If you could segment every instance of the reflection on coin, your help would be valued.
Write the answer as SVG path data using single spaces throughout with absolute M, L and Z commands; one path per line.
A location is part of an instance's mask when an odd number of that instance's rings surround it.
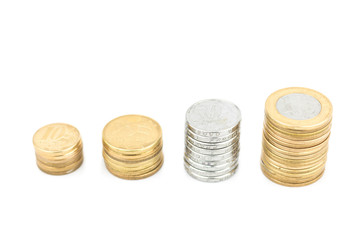
M 287 186 L 304 186 L 316 182 L 323 174 L 326 163 L 332 118 L 332 106 L 329 100 L 322 94 L 313 90 L 304 88 L 289 88 L 282 89 L 270 95 L 266 102 L 265 109 L 265 116 L 263 136 L 263 149 L 261 157 L 261 167 L 264 175 L 274 182 Z
M 47 125 L 41 128 L 34 134 L 33 141 L 37 161 L 37 165 L 43 172 L 54 175 L 63 175 L 74 171 L 81 166 L 82 162 L 83 162 L 82 143 L 79 131 L 74 127 L 68 124 L 60 123 Z
M 109 122 L 105 127 L 103 131 L 103 140 L 106 145 L 117 151 L 128 154 L 135 153 L 141 153 L 147 151 L 152 148 L 160 142 L 162 138 L 162 133 L 160 125 L 155 121 L 149 117 L 138 115 L 127 115 L 115 119 Z
M 198 135 L 194 133 L 189 129 L 186 129 L 188 130 L 184 133 L 188 136 L 198 141 L 206 143 L 215 143 L 213 144 L 224 142 L 232 139 L 237 136 L 240 132 L 239 131 L 235 131 L 228 135 L 217 137 L 206 137 Z
M 103 156 L 107 169 L 114 175 L 121 178 L 132 180 L 146 178 L 156 173 L 161 167 L 163 163 L 163 158 L 162 149 L 163 145 L 162 140 L 162 131 L 160 125 L 154 120 L 148 117 L 139 115 L 126 115 L 117 118 L 109 122 L 105 127 L 103 131 Z
M 230 146 L 233 145 L 239 141 L 239 136 L 235 136 L 235 137 L 229 140 L 223 142 L 215 143 L 209 143 L 203 142 L 196 140 L 189 136 L 186 136 L 186 141 L 199 148 L 207 149 L 211 150 L 215 150 L 225 148 Z
M 220 163 L 214 162 L 205 164 L 201 164 L 195 161 L 194 161 L 186 156 L 184 156 L 184 161 L 189 165 L 190 165 L 199 170 L 212 172 L 215 171 L 219 171 L 232 168 L 233 166 L 238 164 L 238 158 L 235 158 L 231 159 L 231 161 L 224 163 Z
M 219 182 L 224 181 L 228 179 L 233 176 L 236 172 L 237 168 L 236 168 L 230 172 L 224 175 L 216 177 L 211 177 L 199 175 L 190 170 L 185 164 L 185 169 L 189 175 L 195 179 L 200 180 L 198 181 L 209 182 Z
M 229 102 L 224 101 L 215 99 L 211 99 L 198 102 L 190 107 L 186 114 L 186 121 L 189 129 L 195 133 L 202 136 L 211 137 L 217 137 L 226 135 L 231 134 L 234 130 L 238 128 L 241 120 L 241 113 L 237 106 Z
M 185 135 L 185 143 L 184 164 L 186 171 L 194 178 L 206 182 L 216 182 L 223 181 L 231 177 L 236 171 L 238 165 L 240 129 L 241 114 L 239 109 L 234 104 L 220 100 L 212 99 L 198 102 L 189 108 L 186 114 Z
M 280 114 L 288 118 L 296 120 L 306 120 L 311 119 L 319 115 L 321 108 L 321 103 L 314 97 L 306 94 L 300 93 L 293 93 L 280 97 L 276 103 L 276 107 Z

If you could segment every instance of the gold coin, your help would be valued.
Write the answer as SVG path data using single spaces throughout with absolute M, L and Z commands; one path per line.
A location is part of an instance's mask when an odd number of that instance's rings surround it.
M 82 150 L 80 150 L 75 154 L 68 158 L 66 158 L 60 161 L 58 160 L 54 160 L 46 158 L 43 157 L 43 156 L 36 154 L 36 159 L 44 164 L 48 166 L 57 167 L 64 167 L 69 165 L 80 160 L 83 156 Z
M 145 167 L 145 168 L 124 168 L 119 168 L 119 167 L 108 162 L 106 162 L 106 165 L 116 171 L 122 174 L 123 175 L 132 176 L 136 176 L 145 174 L 152 171 L 157 168 L 158 164 L 159 165 L 163 158 L 162 154 L 161 153 L 161 158 L 159 158 L 159 161 L 155 162 L 153 165 Z
M 40 151 L 49 154 L 59 154 L 63 155 L 71 151 L 81 140 L 79 131 L 74 127 L 68 124 L 60 123 L 47 125 L 41 128 L 34 134 L 33 141 L 34 146 L 36 149 L 36 151 Z
M 311 180 L 306 182 L 297 182 L 293 181 L 289 182 L 283 180 L 279 180 L 279 179 L 272 177 L 275 176 L 266 169 L 266 168 L 261 165 L 261 168 L 263 173 L 267 178 L 275 183 L 285 186 L 290 187 L 297 187 L 306 186 L 311 184 L 319 180 L 323 175 L 324 171 L 318 176 Z
M 263 148 L 264 152 L 273 154 L 274 155 L 280 158 L 283 158 L 299 162 L 311 162 L 315 159 L 318 159 L 323 156 L 327 154 L 328 148 L 328 147 L 325 148 L 318 152 L 314 154 L 304 156 L 300 155 L 296 156 L 292 155 L 284 154 L 278 151 L 277 150 L 276 148 L 272 148 L 264 144 L 263 143 Z
M 279 170 L 275 168 L 269 167 L 269 163 L 267 162 L 262 161 L 261 164 L 267 171 L 273 175 L 272 177 L 285 182 L 289 182 L 293 181 L 298 183 L 301 182 L 305 182 L 310 181 L 318 176 L 318 175 L 326 168 L 323 166 L 319 168 L 314 171 L 305 173 L 294 173 L 296 174 L 291 173 L 287 173 Z
M 325 139 L 326 140 L 316 145 L 308 146 L 310 147 L 298 148 L 285 146 L 281 144 L 279 144 L 275 141 L 273 141 L 271 137 L 269 135 L 265 134 L 263 134 L 263 137 L 266 142 L 266 144 L 270 144 L 270 145 L 275 147 L 281 150 L 281 151 L 288 152 L 291 156 L 291 154 L 295 154 L 308 155 L 313 154 L 324 148 L 328 146 L 329 138 Z
M 287 186 L 304 186 L 312 183 L 320 179 L 324 172 L 326 163 L 329 139 L 331 134 L 332 116 L 332 106 L 329 100 L 322 94 L 313 90 L 304 88 L 286 88 L 278 91 L 270 95 L 265 104 L 265 117 L 263 135 L 263 148 L 261 156 L 261 168 L 265 176 L 274 182 Z
M 134 161 L 134 162 L 138 161 L 142 161 L 151 157 L 155 155 L 162 150 L 163 145 L 162 140 L 157 144 L 159 145 L 155 145 L 153 149 L 149 149 L 147 152 L 143 152 L 138 154 L 132 154 L 122 153 L 114 150 L 110 148 L 104 142 L 103 148 L 104 146 L 104 150 L 114 158 L 118 159 L 120 161 Z
M 39 161 L 37 161 L 37 164 L 40 170 L 48 174 L 55 175 L 62 175 L 71 173 L 78 169 L 82 164 L 83 162 L 83 158 L 82 156 L 79 160 L 67 166 L 63 167 L 53 167 L 46 165 Z
M 148 117 L 139 115 L 125 115 L 117 118 L 109 122 L 105 127 L 103 131 L 103 141 L 106 146 L 117 152 L 124 154 L 133 155 L 131 154 L 137 155 L 141 153 L 146 152 L 152 149 L 161 142 L 162 136 L 162 131 L 160 125 L 154 120 Z
M 123 169 L 129 171 L 133 171 L 145 169 L 151 166 L 152 166 L 159 161 L 160 161 L 162 154 L 162 152 L 159 153 L 155 156 L 148 159 L 144 161 L 138 162 L 125 162 L 119 161 L 114 159 L 110 156 L 104 151 L 103 154 L 104 159 L 107 163 L 108 164 L 114 166 L 113 168 L 119 169 Z
M 262 162 L 267 168 L 272 170 L 277 173 L 284 176 L 293 176 L 291 177 L 299 176 L 304 177 L 309 175 L 313 175 L 319 169 L 324 168 L 326 162 L 326 158 L 325 157 L 324 161 L 320 162 L 316 165 L 311 167 L 292 169 L 287 166 L 286 167 L 280 166 L 279 166 L 269 158 L 267 158 L 265 154 L 262 157 Z
M 132 180 L 136 180 L 143 179 L 149 177 L 153 175 L 160 170 L 163 164 L 163 160 L 162 158 L 160 162 L 159 160 L 159 163 L 153 170 L 148 172 L 144 174 L 136 175 L 130 175 L 126 173 L 118 171 L 117 170 L 112 168 L 108 165 L 106 163 L 106 166 L 110 173 L 111 173 L 115 176 L 123 179 Z
M 82 143 L 79 131 L 74 127 L 68 124 L 60 123 L 47 125 L 41 128 L 34 134 L 33 141 L 37 162 L 37 166 L 44 172 L 51 174 L 58 175 L 70 173 L 80 167 L 83 160 L 82 147 Z
M 272 122 L 267 119 L 265 119 L 265 125 L 270 129 L 274 131 L 281 136 L 282 136 L 289 139 L 296 140 L 312 140 L 322 136 L 331 130 L 331 121 L 323 128 L 317 130 L 311 131 L 292 131 L 281 129 L 281 127 L 276 126 L 271 123 Z
M 325 154 L 317 158 L 308 160 L 308 159 L 302 160 L 304 159 L 296 159 L 296 160 L 284 158 L 275 155 L 270 152 L 263 149 L 262 154 L 262 156 L 264 156 L 272 161 L 277 165 L 281 167 L 295 169 L 302 169 L 307 168 L 318 165 L 321 162 L 326 161 L 326 159 L 327 155 Z
M 109 122 L 105 127 L 103 131 L 103 156 L 106 167 L 115 176 L 125 179 L 139 179 L 148 177 L 154 174 L 161 168 L 163 161 L 163 156 L 162 149 L 163 145 L 162 140 L 162 131 L 160 125 L 151 118 L 139 115 L 127 115 L 115 119 Z
M 266 116 L 277 126 L 279 126 L 284 129 L 287 129 L 291 131 L 311 131 L 323 128 L 325 126 L 331 121 L 332 115 L 332 107 L 331 103 L 326 96 L 314 90 L 309 89 L 305 88 L 300 88 L 297 87 L 293 88 L 288 88 L 279 90 L 270 95 L 266 102 L 265 109 Z M 283 97 L 292 94 L 299 94 L 299 96 L 303 96 L 303 95 L 312 97 L 317 100 L 320 104 L 320 112 L 313 117 L 309 119 L 303 119 L 299 120 L 290 118 L 285 116 L 279 112 L 278 101 Z M 304 106 L 305 111 L 307 106 Z
M 293 148 L 293 151 L 291 148 L 285 149 L 285 147 L 280 147 L 270 143 L 267 139 L 266 137 L 263 137 L 264 144 L 267 148 L 268 149 L 273 149 L 276 153 L 277 154 L 285 156 L 290 156 L 303 157 L 316 155 L 323 152 L 321 151 L 328 148 L 328 141 L 324 142 L 324 144 L 316 146 L 311 148 L 299 149 Z
M 319 144 L 325 141 L 329 137 L 331 133 L 330 131 L 326 133 L 322 136 L 318 138 L 310 140 L 295 140 L 287 139 L 272 130 L 265 125 L 264 126 L 264 134 L 269 137 L 272 141 L 276 142 L 276 143 L 286 147 L 299 148 L 305 148 L 318 145 Z

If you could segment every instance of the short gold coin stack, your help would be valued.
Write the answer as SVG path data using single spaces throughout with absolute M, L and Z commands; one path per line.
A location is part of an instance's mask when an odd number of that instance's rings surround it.
M 261 167 L 265 176 L 274 182 L 287 186 L 304 186 L 316 182 L 323 175 L 327 158 L 328 146 L 332 121 L 332 106 L 330 101 L 322 94 L 314 90 L 303 88 L 286 88 L 278 91 L 269 96 L 266 102 L 265 109 L 265 116 L 263 136 L 263 147 L 261 159 Z
M 162 166 L 164 157 L 162 151 L 163 144 L 162 137 L 162 131 L 160 125 L 151 118 L 139 115 L 125 115 L 117 118 L 109 122 L 105 127 L 103 131 L 103 156 L 107 169 L 114 175 L 120 178 L 131 180 L 142 179 L 150 176 L 156 173 Z
M 60 123 L 47 125 L 41 128 L 34 134 L 33 140 L 38 168 L 46 173 L 54 175 L 61 175 L 73 172 L 80 167 L 83 161 L 83 146 L 79 131 L 71 125 Z

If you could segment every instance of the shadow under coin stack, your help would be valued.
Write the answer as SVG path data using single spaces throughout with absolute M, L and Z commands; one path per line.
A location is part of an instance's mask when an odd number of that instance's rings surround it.
M 83 161 L 83 146 L 79 131 L 74 127 L 67 124 L 58 123 L 47 125 L 39 129 L 34 135 L 33 140 L 36 156 L 37 164 L 40 170 L 46 173 L 54 175 L 61 175 L 73 172 L 80 167 Z
M 238 107 L 232 103 L 220 100 L 212 99 L 198 102 L 189 108 L 186 114 L 185 145 L 184 163 L 185 168 L 189 175 L 198 180 L 206 182 L 217 182 L 225 180 L 234 175 L 238 166 L 240 129 L 241 113 Z
M 330 134 L 332 118 L 332 106 L 330 101 L 322 94 L 313 90 L 304 88 L 286 88 L 278 91 L 269 96 L 266 102 L 265 111 L 265 118 L 263 136 L 263 148 L 261 160 L 261 168 L 266 177 L 275 182 L 287 186 L 304 186 L 316 182 L 323 175 L 327 158 L 328 145 Z
M 141 179 L 148 177 L 156 173 L 161 167 L 163 163 L 163 156 L 162 149 L 163 145 L 162 138 L 162 131 L 160 125 L 152 119 L 144 116 L 136 115 L 125 115 L 111 121 L 106 125 L 103 131 L 103 156 L 107 169 L 114 175 L 120 178 L 132 180 Z

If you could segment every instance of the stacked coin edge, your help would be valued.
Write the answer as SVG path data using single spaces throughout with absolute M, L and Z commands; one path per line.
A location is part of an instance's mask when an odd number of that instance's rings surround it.
M 158 172 L 161 168 L 163 164 L 164 160 L 164 156 L 162 151 L 163 145 L 162 136 L 154 143 L 152 147 L 145 151 L 139 152 L 126 151 L 113 146 L 106 141 L 103 133 L 103 157 L 106 167 L 110 173 L 120 178 L 130 180 L 137 180 L 146 178 L 151 176 Z M 129 117 L 133 116 L 146 117 L 139 115 L 126 115 L 121 117 Z M 150 118 L 145 117 L 152 120 L 157 124 L 157 122 Z M 106 125 L 104 129 L 105 132 Z
M 265 176 L 274 182 L 289 187 L 304 186 L 314 183 L 321 178 L 325 170 L 325 166 L 327 158 L 328 144 L 331 132 L 332 116 L 332 107 L 331 103 L 325 96 L 318 92 L 307 88 L 289 88 L 282 89 L 270 95 L 266 103 L 263 136 L 263 145 L 261 159 L 261 168 Z M 321 105 L 321 111 L 317 116 L 311 119 L 303 120 L 299 120 L 287 119 L 276 110 L 274 104 L 283 96 L 294 93 L 299 94 L 305 94 L 314 97 Z
M 238 161 L 240 146 L 239 139 L 240 141 L 240 130 L 241 116 L 239 120 L 235 125 L 228 129 L 224 129 L 220 132 L 208 132 L 201 129 L 197 129 L 191 125 L 191 123 L 186 118 L 185 129 L 185 142 L 184 165 L 186 172 L 192 177 L 200 181 L 207 182 L 218 182 L 227 180 L 236 173 L 238 166 Z M 240 111 L 233 103 L 215 99 L 211 99 L 207 100 L 204 100 L 194 104 L 188 111 L 187 114 L 193 106 L 209 101 L 220 101 L 223 103 L 232 105 L 239 111 L 239 115 L 241 115 Z
M 48 174 L 53 175 L 62 175 L 71 173 L 78 169 L 82 165 L 84 157 L 83 156 L 83 144 L 81 139 L 80 134 L 76 128 L 68 124 L 57 123 L 47 125 L 39 129 L 34 135 L 33 141 L 35 150 L 36 160 L 37 165 L 40 170 Z M 67 128 L 72 128 L 78 135 L 78 141 L 74 145 L 67 149 L 63 150 L 59 150 L 55 149 L 51 151 L 42 149 L 39 147 L 35 140 L 36 134 L 42 129 L 51 127 L 53 126 L 64 126 Z

